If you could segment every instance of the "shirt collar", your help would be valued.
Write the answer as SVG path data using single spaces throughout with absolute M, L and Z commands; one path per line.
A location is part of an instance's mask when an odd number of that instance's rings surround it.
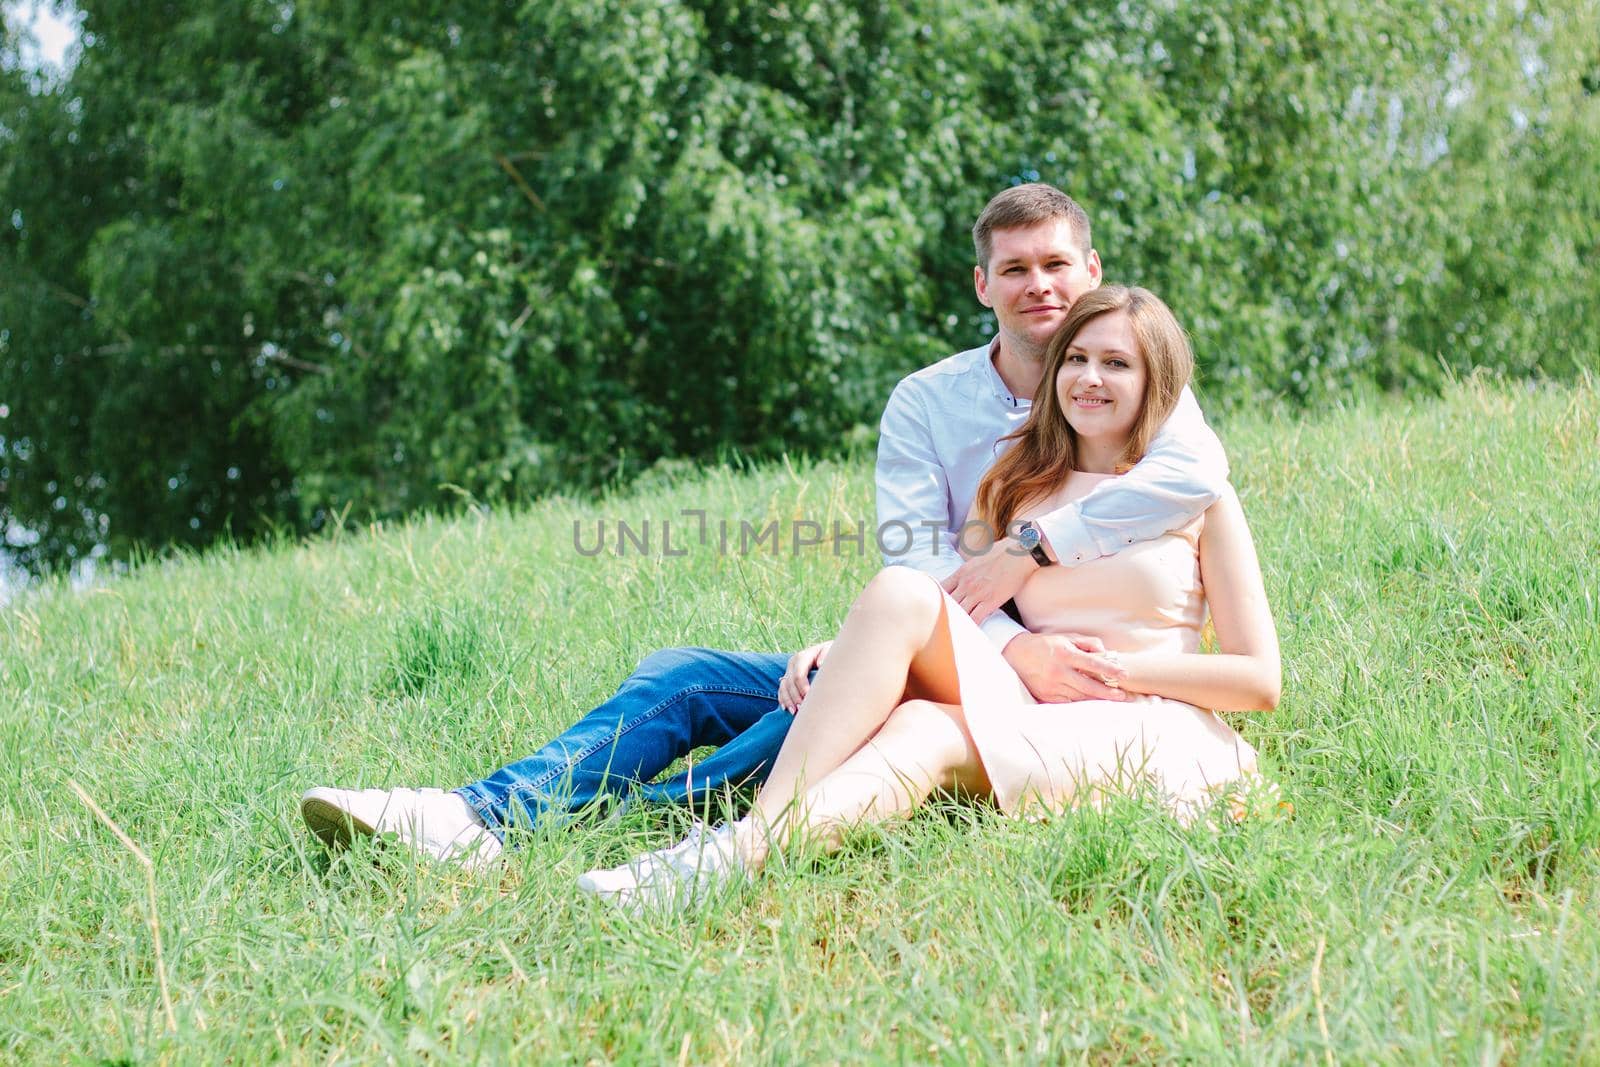
M 984 351 L 982 359 L 983 370 L 993 394 L 997 399 L 1014 408 L 1031 406 L 1031 398 L 1016 397 L 1006 384 L 995 366 L 995 362 L 1000 340 L 998 334 Z

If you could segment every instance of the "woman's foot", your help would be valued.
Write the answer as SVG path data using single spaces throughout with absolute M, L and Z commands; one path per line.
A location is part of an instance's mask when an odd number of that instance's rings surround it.
M 698 823 L 685 838 L 670 847 L 646 853 L 618 867 L 592 870 L 579 877 L 578 888 L 626 910 L 638 911 L 652 908 L 667 911 L 681 910 L 742 875 L 746 865 L 734 845 L 733 826 L 725 824 L 712 831 Z

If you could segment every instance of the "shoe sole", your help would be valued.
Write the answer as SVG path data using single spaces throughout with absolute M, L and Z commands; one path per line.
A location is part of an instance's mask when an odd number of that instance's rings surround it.
M 320 797 L 308 796 L 302 799 L 301 812 L 303 819 L 311 833 L 327 847 L 349 847 L 357 834 L 366 837 L 377 837 L 377 829 L 354 816 L 342 807 Z

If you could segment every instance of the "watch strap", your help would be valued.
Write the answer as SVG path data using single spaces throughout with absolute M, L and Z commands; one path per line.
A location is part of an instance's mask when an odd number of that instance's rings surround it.
M 1024 520 L 1019 527 L 1019 532 L 1031 555 L 1038 565 L 1042 567 L 1052 565 L 1053 562 L 1043 548 L 1041 534 L 1036 524 L 1029 520 Z

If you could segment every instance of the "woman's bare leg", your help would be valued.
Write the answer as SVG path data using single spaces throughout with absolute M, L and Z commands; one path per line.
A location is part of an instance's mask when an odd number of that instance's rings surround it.
M 852 608 L 795 721 L 750 814 L 754 822 L 778 833 L 798 798 L 803 798 L 810 786 L 838 768 L 870 739 L 908 695 L 957 704 L 960 696 L 943 596 L 930 578 L 906 567 L 887 567 L 871 580 Z
M 612 870 L 587 872 L 579 883 L 587 891 L 623 904 L 666 892 L 668 901 L 679 901 L 683 889 L 742 867 L 760 868 L 772 848 L 803 828 L 817 827 L 829 843 L 837 840 L 839 829 L 864 817 L 887 818 L 916 806 L 936 786 L 983 776 L 959 710 L 960 691 L 944 597 L 931 578 L 898 566 L 879 573 L 858 598 L 805 701 L 750 814 L 708 837 L 695 836 Z
M 805 835 L 829 848 L 836 847 L 844 829 L 865 821 L 879 822 L 911 813 L 935 789 L 957 788 L 980 796 L 989 793 L 989 784 L 959 705 L 912 699 L 898 706 L 874 736 L 839 767 L 816 782 L 797 805 L 790 805 L 777 834 L 748 817 L 739 826 L 744 862 L 752 868 L 761 866 L 771 848 L 796 835 Z

